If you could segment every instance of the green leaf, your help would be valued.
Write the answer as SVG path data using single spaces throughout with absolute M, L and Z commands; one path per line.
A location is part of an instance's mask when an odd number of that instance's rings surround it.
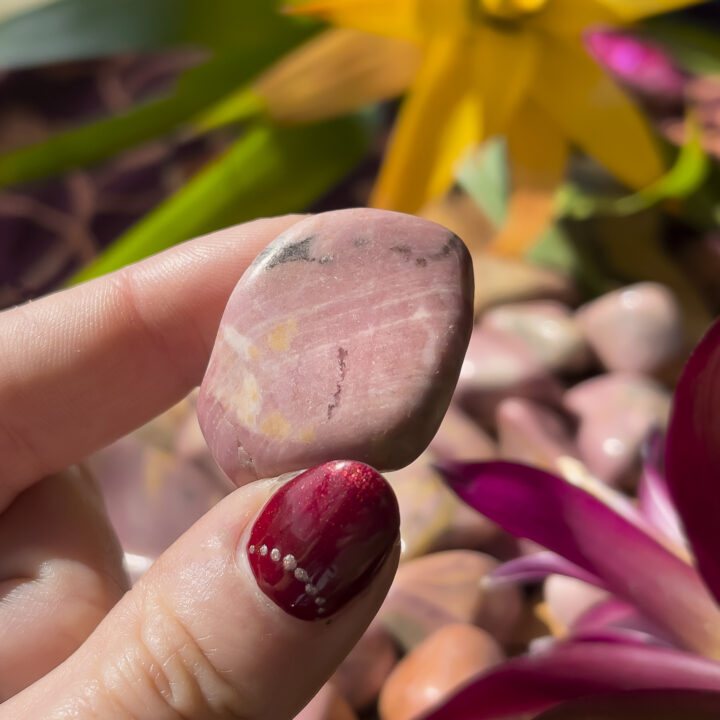
M 229 124 L 236 124 L 267 112 L 267 106 L 265 100 L 256 92 L 251 85 L 238 92 L 232 92 L 226 97 L 221 99 L 219 103 L 213 105 L 191 121 L 193 126 L 203 133 Z
M 533 264 L 553 270 L 573 279 L 583 296 L 593 297 L 611 289 L 612 283 L 599 265 L 585 242 L 575 237 L 574 227 L 564 223 L 556 223 L 527 251 L 525 258 Z
M 251 79 L 265 67 L 307 36 L 307 29 L 293 33 L 292 37 L 268 38 L 263 49 L 249 51 L 243 47 L 222 53 L 208 63 L 187 72 L 181 77 L 176 92 L 170 97 L 138 107 L 125 114 L 105 119 L 59 133 L 42 142 L 0 156 L 0 187 L 27 182 L 96 163 L 118 152 L 168 132 Z
M 169 45 L 180 34 L 182 14 L 172 12 L 173 4 L 182 7 L 183 3 L 176 3 L 172 0 L 125 0 L 113 3 L 109 0 L 60 0 L 11 18 L 0 25 L 0 66 L 7 68 L 23 67 L 54 62 L 105 56 L 122 52 L 143 51 Z
M 686 21 L 682 21 L 677 15 L 670 17 L 660 17 L 647 20 L 643 25 L 643 34 L 665 46 L 682 66 L 691 72 L 699 74 L 716 74 L 720 72 L 720 38 L 713 27 L 708 28 Z
M 627 216 L 639 213 L 662 201 L 684 199 L 698 191 L 706 180 L 710 171 L 710 161 L 702 145 L 701 131 L 693 116 L 688 116 L 687 123 L 689 140 L 680 150 L 673 165 L 665 175 L 651 185 L 636 193 L 619 197 L 598 196 L 586 193 L 580 186 L 568 184 L 561 188 L 559 202 L 561 215 L 580 220 L 596 215 Z
M 668 173 L 641 193 L 644 197 L 652 202 L 667 199 L 682 199 L 687 197 L 698 190 L 708 177 L 710 170 L 710 160 L 702 144 L 702 129 L 696 118 L 691 113 L 686 120 L 686 127 L 688 140 L 682 147 L 673 166 Z
M 492 139 L 487 141 L 461 164 L 456 178 L 461 187 L 470 195 L 497 229 L 504 224 L 507 213 L 507 208 L 509 192 L 509 183 L 505 141 L 501 139 Z
M 225 226 L 259 217 L 303 210 L 344 175 L 363 157 L 368 141 L 368 126 L 357 118 L 344 118 L 323 124 L 284 129 L 261 125 L 251 128 L 229 151 L 198 174 L 184 187 L 136 225 L 117 241 L 95 262 L 76 276 L 72 282 L 80 282 L 114 270 L 190 238 Z
M 51 3 L 11 18 L 0 24 L 0 68 L 24 67 L 55 62 L 108 56 L 126 52 L 140 52 L 175 46 L 197 46 L 217 50 L 243 48 L 246 53 L 261 52 L 267 42 L 291 41 L 295 34 L 314 26 L 309 20 L 280 15 L 277 11 L 278 0 L 57 0 Z

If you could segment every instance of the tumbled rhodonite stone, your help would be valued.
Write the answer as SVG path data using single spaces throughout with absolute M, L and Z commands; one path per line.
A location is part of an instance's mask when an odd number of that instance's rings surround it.
M 228 302 L 199 396 L 198 413 L 204 435 L 219 465 L 238 484 L 309 467 L 336 458 L 361 460 L 379 469 L 395 469 L 410 463 L 432 439 L 452 395 L 471 331 L 473 286 L 471 260 L 462 240 L 444 227 L 413 216 L 367 209 L 356 209 L 331 212 L 306 218 L 273 240 L 242 276 Z

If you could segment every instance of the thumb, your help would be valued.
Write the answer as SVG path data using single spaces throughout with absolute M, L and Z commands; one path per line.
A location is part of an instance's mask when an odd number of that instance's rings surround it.
M 210 511 L 159 558 L 144 578 L 121 600 L 79 650 L 47 676 L 0 706 L 0 718 L 18 720 L 67 717 L 147 720 L 229 718 L 280 720 L 293 717 L 323 684 L 364 631 L 378 609 L 390 585 L 399 557 L 399 518 L 396 500 L 387 482 L 368 466 L 353 462 L 333 462 L 305 472 L 285 483 L 275 480 L 254 483 L 237 490 Z

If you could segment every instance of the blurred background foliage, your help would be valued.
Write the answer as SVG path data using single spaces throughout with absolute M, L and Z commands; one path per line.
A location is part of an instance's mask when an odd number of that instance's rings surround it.
M 0 306 L 16 303 L 58 286 L 107 272 L 196 235 L 258 216 L 366 204 L 403 94 L 421 63 L 412 42 L 367 36 L 360 41 L 313 19 L 280 11 L 275 0 L 127 0 L 121 4 L 102 0 L 11 0 L 0 8 Z M 506 140 L 498 136 L 462 149 L 448 168 L 455 180 L 447 190 L 429 194 L 415 211 L 450 226 L 465 238 L 478 265 L 494 254 L 505 264 L 520 259 L 570 277 L 588 297 L 624 282 L 657 279 L 675 290 L 698 333 L 720 304 L 712 273 L 720 266 L 717 229 L 720 219 L 720 82 L 714 75 L 720 72 L 720 8 L 714 0 L 668 15 L 650 18 L 626 31 L 601 34 L 584 45 L 648 118 L 668 163 L 666 175 L 642 187 L 626 188 L 587 156 L 575 151 L 559 187 L 550 187 L 549 216 L 514 210 L 523 241 L 505 250 L 494 241 L 513 216 L 513 181 Z M 422 156 L 429 148 L 410 145 L 410 155 Z M 399 177 L 400 186 L 419 181 L 410 174 Z M 688 280 L 687 265 L 699 268 Z

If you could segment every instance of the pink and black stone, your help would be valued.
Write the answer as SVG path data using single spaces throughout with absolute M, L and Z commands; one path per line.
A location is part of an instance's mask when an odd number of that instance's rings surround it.
M 444 227 L 413 216 L 367 209 L 328 212 L 301 220 L 269 244 L 240 279 L 226 307 L 198 401 L 198 414 L 205 437 L 220 467 L 238 484 L 310 467 L 337 458 L 361 461 L 382 470 L 396 469 L 410 463 L 428 444 L 438 427 L 453 393 L 472 328 L 473 279 L 470 255 L 460 239 Z

